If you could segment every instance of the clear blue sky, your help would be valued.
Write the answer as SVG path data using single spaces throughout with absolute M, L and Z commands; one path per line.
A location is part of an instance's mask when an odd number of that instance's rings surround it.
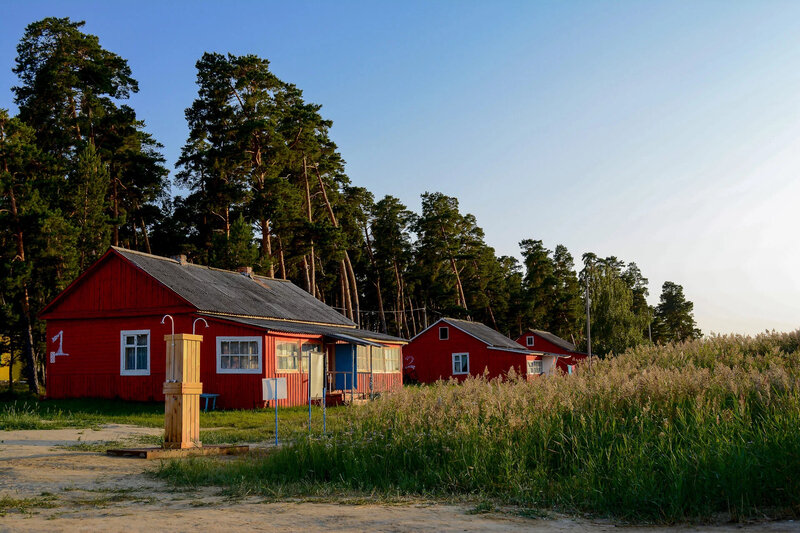
M 171 2 L 0 2 L 0 106 L 15 110 L 10 90 L 16 45 L 28 23 L 50 15 L 88 21 L 84 31 L 98 35 L 102 45 L 128 59 L 141 90 L 130 102 L 164 148 L 171 167 L 188 133 L 182 112 L 196 96 L 194 63 L 204 51 L 252 53 L 268 58 L 276 75 L 299 86 L 334 121 L 333 136 L 345 158 L 351 180 L 380 196 L 391 193 L 418 211 L 420 193 L 432 189 L 459 197 L 463 211 L 474 213 L 498 254 L 518 255 L 517 243 L 524 238 L 542 239 L 549 248 L 564 243 L 578 260 L 586 250 L 637 262 L 650 281 L 650 301 L 655 304 L 665 279 L 683 284 L 703 331 L 753 333 L 767 329 L 789 330 L 800 327 L 800 179 L 800 2 L 465 2 Z

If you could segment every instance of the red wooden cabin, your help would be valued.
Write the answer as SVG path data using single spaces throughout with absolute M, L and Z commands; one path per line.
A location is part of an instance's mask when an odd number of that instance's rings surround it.
M 498 332 L 481 323 L 450 318 L 442 318 L 413 338 L 403 349 L 404 372 L 407 379 L 428 383 L 451 378 L 462 380 L 469 376 L 487 375 L 489 379 L 506 376 L 513 367 L 516 374 L 531 378 L 541 373 L 541 358 Z
M 187 263 L 184 257 L 171 259 L 113 247 L 47 306 L 41 316 L 47 320 L 48 353 L 47 369 L 47 395 L 51 398 L 90 397 L 162 402 L 166 351 L 164 335 L 172 333 L 170 321 L 161 322 L 165 313 L 174 317 L 175 333 L 191 333 L 196 319 L 204 318 L 209 327 L 197 322 L 197 333 L 204 337 L 201 347 L 201 379 L 205 393 L 219 394 L 217 405 L 224 408 L 251 408 L 263 406 L 261 379 L 267 377 L 287 377 L 288 398 L 279 402 L 283 406 L 304 405 L 309 399 L 309 377 L 311 398 L 321 398 L 323 387 L 342 398 L 402 388 L 401 350 L 406 340 L 356 328 L 356 324 L 290 282 L 254 275 L 249 268 L 237 273 Z
M 529 329 L 517 338 L 516 342 L 541 357 L 543 361 L 543 373 L 548 374 L 556 368 L 566 373 L 571 373 L 575 365 L 586 359 L 587 354 L 577 351 L 575 345 L 547 331 Z

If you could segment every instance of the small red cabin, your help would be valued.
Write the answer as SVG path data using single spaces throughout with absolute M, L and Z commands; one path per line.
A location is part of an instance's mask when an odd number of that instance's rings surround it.
M 529 329 L 517 338 L 516 342 L 541 357 L 543 361 L 543 373 L 550 374 L 555 367 L 566 373 L 572 373 L 572 369 L 581 361 L 586 359 L 587 355 L 577 351 L 575 345 L 547 331 Z
M 323 388 L 336 399 L 402 388 L 401 350 L 406 340 L 357 328 L 356 324 L 289 281 L 254 275 L 248 268 L 238 273 L 186 263 L 185 257 L 171 259 L 113 247 L 47 306 L 41 316 L 47 320 L 48 357 L 47 364 L 47 395 L 51 398 L 95 397 L 145 401 L 163 401 L 166 349 L 164 335 L 172 333 L 171 321 L 162 319 L 168 314 L 174 318 L 174 333 L 191 333 L 194 327 L 202 335 L 200 373 L 204 393 L 219 394 L 217 405 L 224 408 L 252 408 L 262 406 L 262 377 L 287 377 L 287 399 L 278 401 L 281 406 L 303 405 L 311 398 L 322 398 Z
M 516 374 L 531 378 L 542 373 L 542 364 L 541 357 L 526 349 L 522 348 L 509 338 L 481 323 L 450 318 L 442 318 L 417 335 L 403 348 L 404 372 L 407 379 L 425 383 L 452 378 L 462 380 L 469 376 L 479 376 L 487 372 L 487 377 L 491 379 L 507 375 L 513 367 Z

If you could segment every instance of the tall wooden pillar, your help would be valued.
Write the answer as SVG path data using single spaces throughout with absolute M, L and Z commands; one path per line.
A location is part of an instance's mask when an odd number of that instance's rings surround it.
M 174 335 L 165 335 L 166 349 L 166 378 L 163 389 L 165 396 L 165 429 L 164 448 L 181 449 L 201 447 L 199 436 L 199 396 L 202 392 L 202 383 L 200 383 L 200 347 L 204 336 L 189 334 L 178 334 Z

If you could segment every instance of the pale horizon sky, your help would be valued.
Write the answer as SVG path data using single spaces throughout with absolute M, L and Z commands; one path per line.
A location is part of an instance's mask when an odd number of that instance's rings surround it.
M 188 133 L 183 114 L 196 95 L 194 62 L 206 51 L 252 53 L 269 59 L 276 75 L 299 86 L 334 124 L 332 136 L 344 157 L 352 183 L 369 188 L 377 198 L 392 193 L 418 213 L 421 192 L 439 191 L 458 198 L 463 212 L 473 213 L 498 255 L 519 255 L 518 241 L 527 238 L 541 239 L 549 249 L 564 243 L 578 263 L 584 251 L 636 262 L 650 282 L 650 303 L 656 304 L 665 280 L 681 283 L 703 333 L 752 333 L 800 328 L 800 251 L 795 236 L 800 224 L 800 46 L 800 2 L 473 2 L 137 2 L 0 2 L 0 106 L 15 111 L 12 92 L 15 48 L 27 24 L 50 15 L 87 21 L 84 31 L 99 36 L 101 45 L 128 60 L 141 89 L 129 102 L 164 149 L 171 170 Z

